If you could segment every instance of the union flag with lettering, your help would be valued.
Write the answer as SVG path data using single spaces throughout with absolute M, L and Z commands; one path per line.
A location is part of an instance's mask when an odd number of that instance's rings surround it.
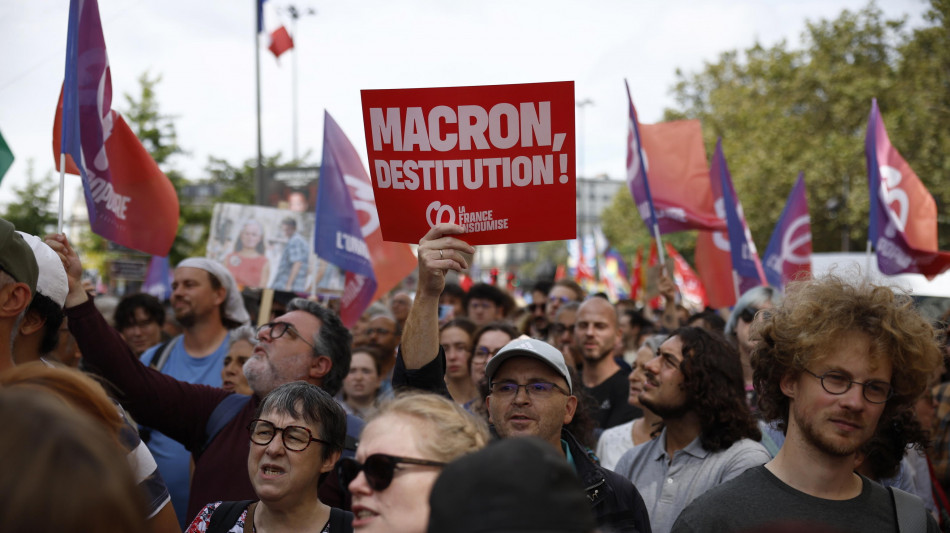
M 112 90 L 110 69 L 96 0 L 71 0 L 68 27 L 65 79 L 54 123 L 53 145 L 56 168 L 60 170 L 60 154 L 66 153 L 66 172 L 81 175 L 91 228 L 97 234 L 115 243 L 154 255 L 167 256 L 178 229 L 179 207 L 177 195 L 172 185 L 120 115 L 111 109 Z

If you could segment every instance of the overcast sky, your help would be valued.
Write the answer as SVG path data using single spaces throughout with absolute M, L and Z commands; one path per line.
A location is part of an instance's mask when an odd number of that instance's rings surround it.
M 835 17 L 844 9 L 858 10 L 866 5 L 865 0 L 711 0 L 707 1 L 627 0 L 572 2 L 561 0 L 487 0 L 463 3 L 450 0 L 313 0 L 295 5 L 318 12 L 299 20 L 295 37 L 299 64 L 299 144 L 301 154 L 311 150 L 310 162 L 320 163 L 324 108 L 335 118 L 365 159 L 359 90 L 364 89 L 475 85 L 573 80 L 577 101 L 592 100 L 578 116 L 578 175 L 606 174 L 619 180 L 624 174 L 627 109 L 623 81 L 627 77 L 642 123 L 658 122 L 664 109 L 674 105 L 670 92 L 677 69 L 695 73 L 723 51 L 786 40 L 797 47 L 806 21 Z M 163 113 L 174 116 L 180 145 L 188 152 L 171 160 L 189 179 L 201 179 L 209 154 L 237 164 L 256 156 L 254 72 L 254 0 L 100 0 L 99 6 L 111 68 L 115 110 L 126 110 L 125 93 L 139 94 L 138 77 L 145 71 L 163 76 L 156 93 Z M 12 188 L 25 184 L 28 160 L 33 159 L 38 178 L 53 168 L 51 132 L 56 101 L 63 76 L 68 7 L 66 0 L 5 0 L 0 3 L 0 50 L 4 50 L 0 79 L 0 130 L 17 158 L 0 185 L 0 205 L 13 199 Z M 264 44 L 261 50 L 264 154 L 292 154 L 292 57 L 286 53 L 277 63 Z M 928 4 L 920 0 L 878 0 L 888 19 L 907 15 L 912 26 L 919 26 Z M 68 191 L 77 187 L 78 178 L 67 176 Z M 276 8 L 290 3 L 271 0 Z

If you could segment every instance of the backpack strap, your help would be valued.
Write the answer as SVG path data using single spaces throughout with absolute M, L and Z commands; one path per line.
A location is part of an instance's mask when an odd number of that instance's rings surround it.
M 887 487 L 891 494 L 897 518 L 898 528 L 898 533 L 914 533 L 927 531 L 928 517 L 928 513 L 921 499 L 900 489 L 893 487 Z
M 330 529 L 330 533 L 340 533 L 353 531 L 352 524 L 354 517 L 353 513 L 333 507 L 332 506 L 329 521 Z
M 251 396 L 235 393 L 227 396 L 217 405 L 211 414 L 206 424 L 205 433 L 205 440 L 199 447 L 195 453 L 196 457 L 200 456 L 207 448 L 220 431 L 235 418 L 240 411 L 245 407 L 250 400 Z
M 245 500 L 241 501 L 224 501 L 216 508 L 211 517 L 206 533 L 227 533 L 237 521 L 240 516 L 250 504 L 257 500 Z
M 181 337 L 178 336 L 162 344 L 154 351 L 150 360 L 148 366 L 156 370 L 161 371 L 164 366 L 167 362 L 175 342 Z

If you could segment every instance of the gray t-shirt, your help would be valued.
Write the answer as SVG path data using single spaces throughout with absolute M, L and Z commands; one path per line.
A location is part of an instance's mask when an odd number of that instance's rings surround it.
M 794 489 L 783 482 L 763 466 L 752 468 L 733 480 L 719 486 L 693 501 L 679 516 L 672 528 L 672 533 L 726 533 L 750 530 L 769 531 L 772 526 L 784 525 L 783 531 L 830 531 L 838 531 L 842 533 L 897 532 L 896 515 L 889 492 L 883 487 L 862 476 L 863 486 L 861 494 L 850 500 L 829 500 L 815 497 Z M 928 513 L 927 533 L 940 533 L 937 524 Z

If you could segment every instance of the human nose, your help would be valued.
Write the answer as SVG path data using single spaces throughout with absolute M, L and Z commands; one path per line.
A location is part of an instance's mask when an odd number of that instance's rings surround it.
M 865 407 L 866 399 L 864 396 L 864 387 L 860 384 L 853 383 L 851 387 L 839 396 L 839 402 L 845 407 L 852 410 L 860 410 Z
M 269 455 L 274 456 L 278 456 L 287 452 L 283 442 L 283 431 L 275 429 L 273 439 L 265 446 L 265 452 Z
M 660 359 L 662 358 L 658 355 L 651 359 L 645 364 L 645 368 L 647 372 L 654 374 L 654 375 L 659 373 L 660 365 Z

